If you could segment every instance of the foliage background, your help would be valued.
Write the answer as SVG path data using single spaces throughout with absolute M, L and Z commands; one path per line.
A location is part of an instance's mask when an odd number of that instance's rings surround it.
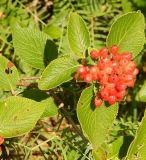
M 145 0 L 61 0 L 53 0 L 55 1 L 47 0 L 0 0 L 0 53 L 6 57 L 14 63 L 18 69 L 21 79 L 18 85 L 19 92 L 25 97 L 31 98 L 41 102 L 45 97 L 45 93 L 36 89 L 35 84 L 36 80 L 32 78 L 40 76 L 40 71 L 31 67 L 16 55 L 15 56 L 12 40 L 12 32 L 14 27 L 20 26 L 38 29 L 45 32 L 52 39 L 53 39 L 58 49 L 58 56 L 67 55 L 72 55 L 72 52 L 69 47 L 66 34 L 67 30 L 68 17 L 70 12 L 74 11 L 81 15 L 86 22 L 90 32 L 91 42 L 92 46 L 99 48 L 105 45 L 107 34 L 112 23 L 116 18 L 122 14 L 136 10 L 140 10 L 146 16 L 146 4 Z M 64 84 L 52 91 L 51 95 L 53 98 L 54 94 L 58 97 L 57 102 L 59 108 L 59 114 L 50 118 L 41 119 L 37 124 L 33 131 L 23 136 L 17 138 L 7 139 L 2 147 L 3 152 L 1 156 L 5 159 L 54 159 L 76 160 L 79 159 L 83 160 L 89 159 L 93 159 L 91 150 L 91 146 L 85 139 L 80 131 L 76 126 L 78 122 L 76 115 L 76 105 L 81 92 L 86 86 L 86 84 L 82 83 L 77 84 L 73 81 Z M 130 136 L 132 140 L 138 127 L 144 113 L 145 106 L 145 102 L 136 101 L 135 97 L 144 82 L 146 74 L 145 52 L 146 48 L 144 48 L 141 55 L 136 58 L 140 72 L 134 89 L 128 91 L 127 100 L 120 104 L 120 110 L 117 118 L 113 126 L 109 142 L 112 142 L 120 136 Z M 8 96 L 12 93 L 0 90 L 0 94 L 1 100 Z M 24 79 L 24 77 L 31 77 L 30 79 Z M 52 48 L 52 52 L 55 52 L 55 48 Z M 122 149 L 119 156 L 122 155 Z M 40 94 L 43 97 L 40 99 Z M 35 96 L 37 92 L 38 97 Z M 64 106 L 62 110 L 62 105 Z

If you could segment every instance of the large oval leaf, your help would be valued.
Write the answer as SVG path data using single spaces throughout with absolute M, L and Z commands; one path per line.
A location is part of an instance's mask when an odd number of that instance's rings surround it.
M 40 31 L 31 29 L 29 28 L 21 28 L 19 27 L 13 31 L 13 41 L 14 45 L 15 53 L 16 54 L 26 62 L 32 66 L 32 67 L 40 69 L 44 69 L 47 62 L 57 58 L 57 50 L 55 44 L 48 38 L 50 37 L 46 34 Z
M 133 57 L 137 56 L 142 49 L 145 41 L 144 28 L 145 30 L 145 23 L 143 14 L 142 14 L 138 11 L 139 12 L 134 12 L 126 14 L 117 19 L 113 24 L 110 30 L 109 34 L 107 38 L 107 46 L 110 47 L 114 44 L 118 45 L 121 53 L 122 52 L 129 51 L 133 53 Z
M 84 21 L 79 15 L 75 13 L 71 13 L 70 16 L 68 26 L 68 38 L 70 47 L 75 54 L 79 57 L 81 58 L 84 57 L 85 52 L 86 50 L 90 45 L 90 40 L 89 33 L 86 26 Z
M 14 65 L 14 64 L 4 57 L 2 56 L 0 56 L 0 89 L 2 89 L 8 91 L 14 91 L 16 87 L 16 85 L 19 79 L 19 75 L 17 69 Z
M 113 105 L 109 107 L 107 107 L 103 104 L 100 108 L 96 109 L 94 105 L 92 104 L 93 96 L 93 87 L 88 87 L 90 88 L 85 89 L 82 93 L 77 106 L 77 115 L 82 128 L 85 133 L 85 134 L 95 149 L 97 149 L 104 141 L 105 140 L 109 130 L 112 125 L 117 114 L 118 109 L 118 105 Z
M 146 158 L 146 112 L 145 110 L 145 114 L 137 131 L 135 138 L 131 144 L 128 151 L 126 159 L 129 160 L 145 160 Z
M 40 103 L 26 98 L 16 97 L 10 97 L 5 100 L 0 102 L 0 136 L 4 136 L 2 137 L 7 138 L 18 136 L 26 133 L 33 129 L 33 128 L 38 120 L 42 114 L 45 108 L 45 106 Z
M 50 63 L 46 68 L 42 74 L 41 78 L 38 83 L 39 88 L 42 90 L 47 90 L 55 87 L 60 85 L 61 84 L 70 80 L 73 78 L 73 73 L 75 73 L 77 69 L 77 68 L 79 65 L 77 61 L 72 59 L 73 58 L 67 57 L 60 57 L 62 58 L 58 58 Z

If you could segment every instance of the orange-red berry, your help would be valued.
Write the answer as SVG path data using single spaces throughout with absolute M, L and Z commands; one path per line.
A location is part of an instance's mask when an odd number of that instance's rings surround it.
M 3 144 L 4 140 L 4 138 L 0 136 L 0 145 Z
M 117 54 L 119 50 L 118 46 L 117 45 L 113 45 L 110 49 L 111 53 L 113 54 Z
M 95 107 L 98 108 L 102 105 L 103 102 L 97 95 L 94 100 Z

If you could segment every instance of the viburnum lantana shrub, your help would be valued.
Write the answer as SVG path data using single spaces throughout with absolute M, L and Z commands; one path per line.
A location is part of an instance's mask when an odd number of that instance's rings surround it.
M 116 153 L 112 152 L 114 148 L 107 149 L 107 140 L 109 137 L 109 132 L 117 115 L 119 109 L 118 104 L 123 101 L 128 87 L 134 87 L 134 85 L 138 71 L 135 61 L 135 59 L 142 49 L 145 41 L 145 37 L 144 33 L 145 25 L 144 17 L 139 11 L 125 14 L 117 18 L 111 27 L 104 46 L 100 49 L 98 45 L 92 41 L 91 45 L 90 35 L 84 20 L 76 13 L 71 13 L 69 16 L 69 21 L 67 27 L 67 32 L 68 44 L 70 49 L 70 53 L 59 56 L 57 47 L 49 36 L 43 32 L 27 28 L 23 28 L 19 27 L 13 28 L 13 42 L 15 55 L 35 69 L 41 74 L 37 81 L 38 86 L 38 90 L 33 90 L 31 94 L 27 92 L 24 95 L 24 90 L 20 91 L 17 84 L 21 82 L 17 68 L 13 65 L 9 66 L 10 61 L 3 56 L 0 56 L 0 74 L 0 88 L 6 91 L 10 91 L 13 95 L 0 101 L 0 144 L 2 144 L 5 138 L 9 138 L 22 135 L 32 130 L 39 119 L 56 115 L 58 112 L 58 108 L 51 94 L 55 88 L 66 82 L 68 82 L 73 79 L 78 83 L 78 81 L 87 83 L 80 96 L 76 109 L 79 122 L 82 130 L 92 147 L 93 151 L 93 155 L 96 160 L 106 157 L 105 159 L 117 158 L 120 151 L 120 148 Z M 145 135 L 146 131 L 145 127 L 146 115 L 144 117 L 134 139 L 129 148 L 123 156 L 124 158 L 125 155 L 127 160 L 137 158 L 141 158 L 146 159 L 145 151 L 146 149 L 146 142 Z M 110 147 L 114 147 L 114 143 L 110 143 Z M 119 143 L 122 145 L 123 141 L 120 139 Z M 32 93 L 37 97 L 30 96 Z

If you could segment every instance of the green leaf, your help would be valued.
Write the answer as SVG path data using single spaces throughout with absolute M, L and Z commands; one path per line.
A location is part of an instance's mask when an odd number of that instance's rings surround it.
M 92 155 L 93 153 L 94 160 L 99 160 L 103 159 L 106 160 L 107 158 L 107 154 L 105 149 L 101 148 L 97 149 L 99 150 L 92 150 Z
M 94 149 L 98 149 L 104 141 L 105 140 L 109 130 L 113 123 L 118 111 L 118 106 L 117 104 L 107 107 L 103 104 L 100 108 L 96 109 L 94 105 L 92 104 L 93 96 L 93 87 L 88 87 L 90 88 L 86 88 L 82 93 L 77 106 L 77 115 L 82 128 L 85 134 L 91 143 Z
M 44 105 L 42 105 L 38 102 L 25 98 L 19 97 L 10 97 L 0 102 L 0 135 L 4 137 L 5 138 L 9 138 L 22 135 L 32 130 L 38 120 L 42 114 L 45 108 Z
M 51 97 L 50 97 L 46 99 L 42 101 L 41 100 L 41 104 L 45 106 L 45 109 L 41 117 L 41 118 L 50 117 L 54 116 L 58 114 L 58 109 L 56 104 L 55 103 L 53 98 Z
M 135 137 L 128 150 L 128 152 L 126 158 L 128 160 L 136 159 L 141 160 L 145 160 L 146 158 L 146 112 L 145 110 L 145 114 L 138 129 Z
M 60 57 L 62 58 L 58 58 L 50 63 L 46 68 L 42 74 L 41 78 L 38 82 L 38 85 L 41 90 L 46 90 L 51 89 L 60 85 L 61 84 L 70 80 L 73 78 L 73 74 L 76 72 L 77 68 L 79 65 L 77 61 L 68 57 Z
M 32 67 L 40 69 L 44 69 L 47 63 L 56 58 L 57 58 L 58 53 L 55 45 L 50 39 L 48 35 L 40 31 L 27 28 L 21 28 L 19 27 L 13 31 L 13 40 L 15 52 L 15 54 L 19 56 L 26 62 L 32 66 Z
M 28 90 L 27 90 L 20 94 L 22 96 L 36 101 L 41 103 L 41 105 L 44 105 L 45 109 L 41 117 L 42 118 L 46 117 L 50 117 L 54 116 L 58 114 L 58 108 L 54 101 L 55 100 L 46 93 L 46 92 L 36 89 L 30 89 Z
M 146 81 L 145 81 L 141 88 L 136 95 L 136 101 L 145 102 L 146 102 Z
M 131 136 L 121 136 L 116 139 L 116 140 L 109 144 L 108 154 L 107 159 L 113 159 L 118 158 L 116 159 L 121 159 L 126 156 L 127 151 L 130 144 L 133 139 L 133 137 Z
M 86 26 L 84 21 L 79 15 L 75 13 L 71 13 L 70 16 L 68 26 L 68 38 L 70 47 L 75 54 L 80 58 L 83 58 L 86 50 L 90 45 L 90 40 L 89 33 Z
M 2 89 L 8 91 L 14 91 L 16 87 L 16 85 L 19 79 L 19 75 L 17 69 L 12 62 L 11 62 L 3 56 L 0 56 L 0 89 Z
M 60 38 L 62 33 L 62 31 L 60 27 L 56 25 L 47 25 L 49 26 L 45 27 L 43 31 L 48 34 L 51 38 L 56 39 Z
M 120 54 L 122 52 L 129 51 L 133 53 L 133 57 L 136 57 L 142 49 L 145 41 L 145 36 L 144 32 L 145 26 L 145 22 L 143 14 L 138 11 L 139 12 L 134 12 L 126 14 L 118 18 L 113 24 L 110 30 L 109 34 L 107 38 L 107 46 L 110 47 L 114 44 L 118 45 L 120 50 Z

